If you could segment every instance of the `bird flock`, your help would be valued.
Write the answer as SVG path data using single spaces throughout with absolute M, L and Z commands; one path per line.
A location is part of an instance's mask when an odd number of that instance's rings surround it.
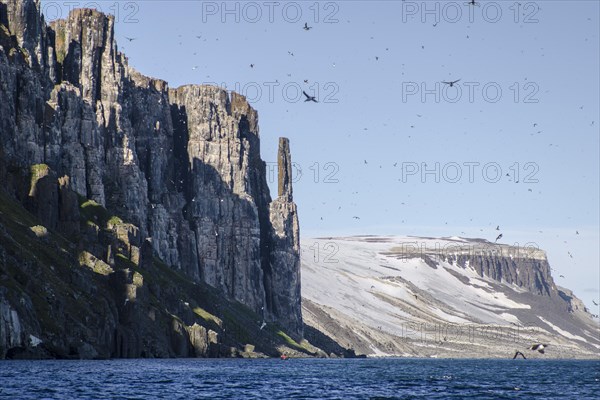
M 319 100 L 316 95 L 309 94 L 310 91 L 302 90 L 303 102 L 306 103 L 319 103 Z M 442 80 L 441 83 L 451 88 L 457 86 L 462 81 L 462 77 L 457 79 L 452 79 Z M 540 129 L 540 123 L 532 121 L 531 126 L 534 128 L 530 134 L 531 136 L 543 133 L 543 125 Z M 500 232 L 500 227 L 499 224 L 496 228 L 497 234 L 489 240 L 494 239 L 494 243 L 497 243 L 505 237 L 505 232 Z M 312 31 L 314 27 L 309 25 L 307 21 L 299 28 L 306 32 Z M 475 7 L 479 7 L 481 2 L 470 0 L 464 4 Z M 138 40 L 138 38 L 134 36 L 125 36 L 124 39 L 130 43 Z M 570 249 L 567 253 L 568 258 L 571 259 L 576 260 L 576 256 Z M 295 51 L 289 50 L 287 51 L 288 57 L 296 57 Z M 195 36 L 196 39 L 206 41 L 206 39 L 201 33 Z M 258 68 L 256 63 L 254 62 L 248 64 L 251 70 Z M 379 62 L 384 59 L 379 54 L 374 56 L 375 61 Z M 196 71 L 200 69 L 200 65 L 192 65 L 191 70 Z M 355 215 L 351 218 L 356 221 L 360 221 L 362 217 Z M 303 84 L 308 84 L 310 79 L 303 79 Z M 528 187 L 526 192 L 533 193 L 533 189 Z M 363 163 L 366 167 L 369 163 L 365 158 Z M 398 166 L 398 162 L 394 162 L 392 167 L 396 168 Z M 422 118 L 424 114 L 416 114 L 417 118 Z M 559 147 L 554 143 L 550 143 L 549 146 L 554 147 Z M 559 274 L 559 277 L 565 279 L 565 274 Z M 514 182 L 519 184 L 519 180 L 515 177 Z M 578 109 L 583 110 L 585 106 L 581 105 Z M 410 128 L 414 129 L 415 125 L 411 123 Z M 591 121 L 591 126 L 594 126 L 595 121 Z M 438 23 L 436 22 L 432 27 L 437 27 Z M 421 49 L 425 49 L 425 45 L 421 45 Z M 579 236 L 579 230 L 574 233 Z M 593 305 L 597 306 L 598 305 L 595 300 Z M 390 47 L 386 47 L 385 50 L 388 51 Z M 366 131 L 369 129 L 365 127 L 364 130 Z M 510 177 L 510 173 L 505 175 Z M 406 136 L 410 139 L 411 135 Z M 325 220 L 322 216 L 320 219 Z M 335 67 L 335 63 L 331 64 Z M 381 164 L 378 168 L 382 168 Z M 338 209 L 341 209 L 341 205 Z

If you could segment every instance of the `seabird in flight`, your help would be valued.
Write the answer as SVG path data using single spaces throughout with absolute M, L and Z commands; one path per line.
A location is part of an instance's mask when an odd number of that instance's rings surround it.
M 136 38 L 125 37 L 125 40 L 126 38 L 129 42 L 133 42 L 131 41 L 136 40 Z
M 451 87 L 455 86 L 453 85 L 455 84 L 461 80 L 462 79 L 459 79 L 455 81 L 445 82 L 447 81 L 442 81 L 442 83 L 447 84 Z
M 314 101 L 312 102 L 318 103 L 318 102 L 315 97 L 316 96 L 309 96 L 304 90 L 303 92 L 304 96 L 306 97 L 305 102 Z
M 595 302 L 597 301 L 592 300 L 593 304 L 596 306 L 600 305 L 597 303 Z
M 313 28 L 311 27 L 309 27 L 307 22 L 305 22 L 305 24 L 303 28 L 303 29 L 307 31 Z
M 503 237 L 503 234 L 499 234 L 495 241 L 496 242 Z
M 526 357 L 522 352 L 518 351 L 516 351 L 514 356 L 513 359 L 516 359 L 519 355 L 522 356 L 523 359 L 526 359 Z
M 538 350 L 537 351 L 543 354 L 545 353 L 544 350 L 545 348 L 549 346 L 549 344 L 533 344 L 529 349 L 534 351 Z

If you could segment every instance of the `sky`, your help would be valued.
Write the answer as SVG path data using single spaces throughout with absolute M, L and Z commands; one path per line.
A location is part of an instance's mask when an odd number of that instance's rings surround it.
M 273 173 L 268 175 L 272 196 L 276 195 L 275 163 L 279 136 L 289 137 L 294 165 L 294 199 L 298 206 L 302 238 L 363 234 L 470 237 L 493 241 L 502 232 L 501 243 L 537 247 L 546 250 L 556 283 L 573 290 L 595 315 L 600 313 L 592 301 L 600 302 L 599 206 L 600 178 L 600 80 L 599 39 L 600 1 L 479 1 L 474 6 L 462 1 L 318 1 L 290 1 L 41 1 L 47 21 L 67 16 L 70 7 L 91 7 L 116 16 L 115 32 L 119 47 L 128 57 L 130 65 L 148 76 L 164 79 L 173 87 L 189 84 L 211 83 L 244 94 L 259 113 L 261 153 Z M 303 90 L 320 102 L 304 102 Z M 452 87 L 443 83 L 461 79 Z

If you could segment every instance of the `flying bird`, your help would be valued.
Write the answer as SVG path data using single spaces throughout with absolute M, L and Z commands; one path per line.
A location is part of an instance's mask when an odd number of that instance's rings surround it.
M 135 38 L 125 37 L 125 39 L 129 41 L 130 42 L 131 42 L 137 39 Z
M 514 359 L 518 358 L 516 357 L 520 355 L 523 359 L 526 359 L 525 355 L 521 352 L 520 351 L 516 351 L 514 356 L 513 359 Z
M 497 225 L 496 230 L 500 230 L 499 227 L 499 225 Z
M 447 84 L 451 87 L 455 86 L 453 85 L 455 84 L 461 80 L 462 79 L 459 79 L 455 81 L 445 82 L 447 81 L 442 81 L 442 83 Z
M 307 22 L 305 22 L 305 24 L 303 28 L 303 29 L 307 31 L 313 28 L 311 27 L 309 27 Z
M 260 326 L 260 330 L 261 330 L 267 325 L 266 322 L 263 321 L 262 325 Z
M 253 68 L 254 68 L 254 64 L 250 64 L 250 67 Z
M 307 102 L 311 101 L 317 103 L 319 103 L 318 102 L 315 97 L 316 96 L 309 96 L 304 90 L 303 93 L 305 97 L 306 97 L 305 102 Z
M 597 303 L 595 302 L 597 301 L 592 300 L 593 304 L 596 306 L 600 305 Z
M 548 344 L 534 344 L 528 349 L 530 350 L 537 351 L 543 354 L 545 353 L 544 349 L 550 345 Z
M 503 237 L 503 234 L 499 234 L 496 239 L 495 242 L 496 242 Z
M 559 277 L 564 278 L 566 277 L 563 275 L 559 275 Z
M 464 4 L 466 5 L 479 6 L 479 3 L 474 0 L 471 0 L 468 2 Z
M 360 217 L 356 216 L 353 216 L 353 220 L 354 219 L 360 220 Z

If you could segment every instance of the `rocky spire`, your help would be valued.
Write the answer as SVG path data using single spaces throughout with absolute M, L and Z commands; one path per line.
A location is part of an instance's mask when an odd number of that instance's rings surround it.
M 278 164 L 278 197 L 284 197 L 291 202 L 292 199 L 292 178 L 291 174 L 292 168 L 289 144 L 289 138 L 279 137 Z
M 270 204 L 270 217 L 273 228 L 273 234 L 271 256 L 272 282 L 272 296 L 270 300 L 272 312 L 279 323 L 300 337 L 303 333 L 303 325 L 301 311 L 300 247 L 299 226 L 297 208 L 292 198 L 292 168 L 289 142 L 288 138 L 280 138 L 278 156 L 278 191 L 279 197 Z

